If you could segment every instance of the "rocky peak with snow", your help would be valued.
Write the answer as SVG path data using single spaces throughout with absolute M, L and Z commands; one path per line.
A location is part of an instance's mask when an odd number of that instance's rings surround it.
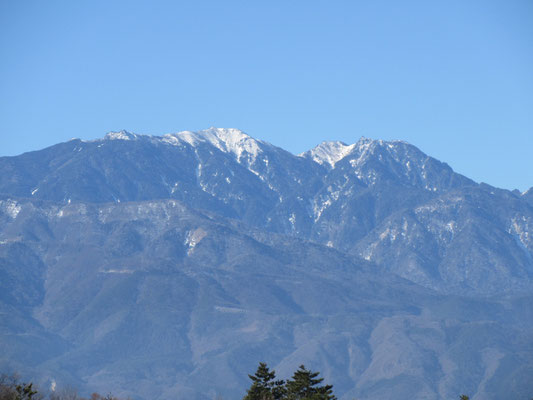
M 56 201 L 67 204 L 83 201 L 94 203 L 143 201 L 166 198 L 181 201 L 192 207 L 210 211 L 273 232 L 291 235 L 329 245 L 340 250 L 362 255 L 372 261 L 379 259 L 378 251 L 370 252 L 357 245 L 395 213 L 421 207 L 423 203 L 455 191 L 477 191 L 482 199 L 491 193 L 467 178 L 454 172 L 448 165 L 428 156 L 414 146 L 401 141 L 386 141 L 363 138 L 350 145 L 340 142 L 326 142 L 299 156 L 253 138 L 238 129 L 209 128 L 198 132 L 185 131 L 161 136 L 138 135 L 125 131 L 111 132 L 103 139 L 88 142 L 72 141 L 19 157 L 0 158 L 0 168 L 10 172 L 0 176 L 0 193 L 40 200 Z M 431 256 L 414 256 L 410 264 L 400 266 L 402 276 L 422 282 L 417 276 L 431 268 Z M 522 221 L 522 216 L 511 215 L 503 225 L 506 233 L 513 220 Z M 513 196 L 529 207 L 531 191 L 521 197 Z M 530 231 L 528 224 L 525 228 L 520 227 L 520 243 L 527 247 L 523 232 Z M 448 221 L 442 226 L 460 226 L 450 217 L 453 224 Z M 489 290 L 493 287 L 486 284 L 482 290 Z M 450 283 L 444 283 L 444 290 L 448 290 Z
M 333 169 L 337 163 L 348 156 L 352 156 L 352 164 L 361 164 L 369 157 L 381 151 L 381 154 L 388 153 L 393 158 L 398 159 L 398 152 L 406 153 L 405 148 L 411 147 L 418 150 L 404 141 L 397 140 L 389 141 L 371 139 L 371 138 L 362 137 L 355 143 L 348 145 L 340 141 L 325 141 L 321 143 L 314 148 L 299 155 L 301 157 L 307 158 L 312 160 L 319 164 L 326 166 Z
M 377 157 L 381 162 L 385 158 L 402 164 L 406 164 L 414 159 L 425 159 L 429 158 L 428 156 L 415 147 L 404 141 L 396 140 L 387 141 L 379 139 L 373 139 L 362 137 L 359 141 L 352 145 L 353 147 L 351 154 L 352 156 L 352 164 L 356 163 L 358 165 L 363 164 L 369 157 Z
M 262 151 L 261 147 L 265 143 L 261 143 L 240 130 L 231 128 L 220 128 L 212 127 L 208 129 L 195 132 L 189 131 L 183 131 L 176 133 L 165 135 L 159 138 L 161 141 L 173 144 L 187 143 L 192 146 L 195 147 L 202 143 L 206 143 L 211 145 L 223 152 L 233 155 L 238 162 L 244 157 L 246 157 L 253 162 Z
M 402 181 L 429 191 L 445 190 L 456 183 L 469 184 L 473 182 L 455 173 L 449 166 L 434 159 L 425 154 L 413 145 L 401 140 L 384 141 L 361 137 L 357 142 L 349 145 L 339 141 L 323 142 L 314 148 L 299 155 L 325 167 L 334 175 L 342 175 L 341 181 L 345 182 L 355 176 L 360 182 L 371 186 L 392 181 L 398 182 Z M 342 184 L 338 184 L 347 188 L 346 183 Z
M 96 141 L 120 140 L 125 141 L 141 140 L 145 142 L 160 143 L 176 146 L 188 145 L 195 149 L 199 146 L 205 145 L 212 146 L 224 153 L 231 155 L 238 162 L 249 166 L 253 164 L 258 156 L 263 152 L 263 148 L 270 144 L 255 139 L 239 129 L 211 127 L 207 129 L 198 131 L 182 131 L 175 133 L 171 133 L 160 136 L 140 135 L 123 130 L 106 134 L 104 138 Z
M 353 150 L 355 144 L 348 145 L 340 141 L 325 141 L 314 148 L 299 155 L 301 157 L 312 159 L 312 160 L 321 165 L 327 166 L 334 169 L 336 163 L 342 159 Z
M 120 130 L 122 131 L 112 131 L 106 134 L 104 138 L 104 140 L 125 140 L 127 141 L 132 140 L 136 140 L 138 137 L 138 135 L 129 132 L 125 130 Z

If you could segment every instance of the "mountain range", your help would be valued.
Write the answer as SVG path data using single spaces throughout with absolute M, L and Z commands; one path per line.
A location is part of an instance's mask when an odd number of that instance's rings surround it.
M 28 375 L 45 385 L 69 385 L 143 399 L 199 399 L 243 397 L 257 363 L 264 360 L 284 379 L 301 364 L 320 371 L 342 399 L 420 398 L 445 400 L 467 392 L 473 399 L 532 398 L 533 388 L 533 189 L 522 193 L 476 183 L 406 142 L 361 139 L 355 143 L 325 142 L 298 156 L 234 129 L 211 129 L 149 137 L 121 131 L 90 142 L 75 139 L 38 151 L 0 160 L 0 366 Z

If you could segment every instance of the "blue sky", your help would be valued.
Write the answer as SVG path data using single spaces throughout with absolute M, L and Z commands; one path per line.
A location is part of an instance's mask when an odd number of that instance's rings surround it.
M 0 0 L 0 155 L 12 155 L 41 148 L 75 137 L 91 139 L 103 136 L 107 131 L 125 129 L 138 133 L 154 134 L 203 129 L 211 126 L 236 128 L 295 153 L 302 152 L 325 140 L 357 141 L 359 137 L 406 140 L 471 178 L 504 188 L 526 190 L 533 185 L 533 0 L 361 1 L 29 1 Z

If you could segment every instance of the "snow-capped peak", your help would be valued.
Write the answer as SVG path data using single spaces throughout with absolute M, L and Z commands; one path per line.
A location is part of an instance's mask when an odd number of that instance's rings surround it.
M 361 137 L 356 143 L 348 145 L 340 141 L 327 141 L 323 142 L 314 148 L 306 152 L 300 154 L 299 156 L 309 158 L 318 163 L 324 165 L 334 168 L 336 164 L 347 156 L 352 154 L 357 157 L 357 160 L 353 160 L 352 164 L 364 162 L 369 155 L 374 153 L 376 149 L 381 147 L 392 154 L 409 143 L 397 140 L 389 141 L 370 139 L 372 138 Z
M 240 130 L 231 128 L 218 128 L 212 127 L 208 129 L 196 132 L 184 131 L 173 134 L 164 135 L 162 140 L 175 144 L 179 142 L 186 142 L 195 147 L 199 143 L 210 143 L 221 151 L 235 155 L 236 159 L 239 161 L 244 152 L 249 156 L 252 163 L 262 151 L 259 145 L 259 142 Z
M 327 164 L 333 168 L 335 164 L 346 156 L 351 153 L 355 146 L 355 144 L 347 145 L 345 143 L 338 141 L 325 141 L 320 144 L 314 148 L 299 155 L 303 157 L 310 158 L 314 161 L 322 165 Z
M 246 152 L 251 155 L 254 160 L 261 151 L 257 141 L 243 132 L 237 129 L 233 129 L 209 128 L 209 129 L 199 132 L 205 135 L 206 139 L 218 148 L 223 151 L 235 154 L 238 160 L 240 158 L 242 153 Z
M 137 135 L 129 132 L 125 130 L 120 130 L 122 131 L 114 132 L 110 132 L 105 135 L 104 139 L 109 140 L 135 140 L 137 137 Z

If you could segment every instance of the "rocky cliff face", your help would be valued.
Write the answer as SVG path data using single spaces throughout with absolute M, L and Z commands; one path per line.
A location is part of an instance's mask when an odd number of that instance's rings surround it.
M 451 398 L 465 392 L 483 399 L 531 396 L 533 364 L 532 230 L 533 210 L 526 194 L 510 192 L 471 181 L 407 143 L 361 139 L 356 144 L 324 143 L 299 157 L 236 130 L 212 129 L 199 132 L 185 132 L 157 137 L 118 132 L 89 143 L 75 140 L 21 156 L 0 158 L 0 240 L 1 366 L 31 373 L 43 382 L 52 381 L 142 398 L 239 398 L 248 384 L 247 375 L 263 360 L 285 377 L 302 363 L 322 372 L 343 398 Z

